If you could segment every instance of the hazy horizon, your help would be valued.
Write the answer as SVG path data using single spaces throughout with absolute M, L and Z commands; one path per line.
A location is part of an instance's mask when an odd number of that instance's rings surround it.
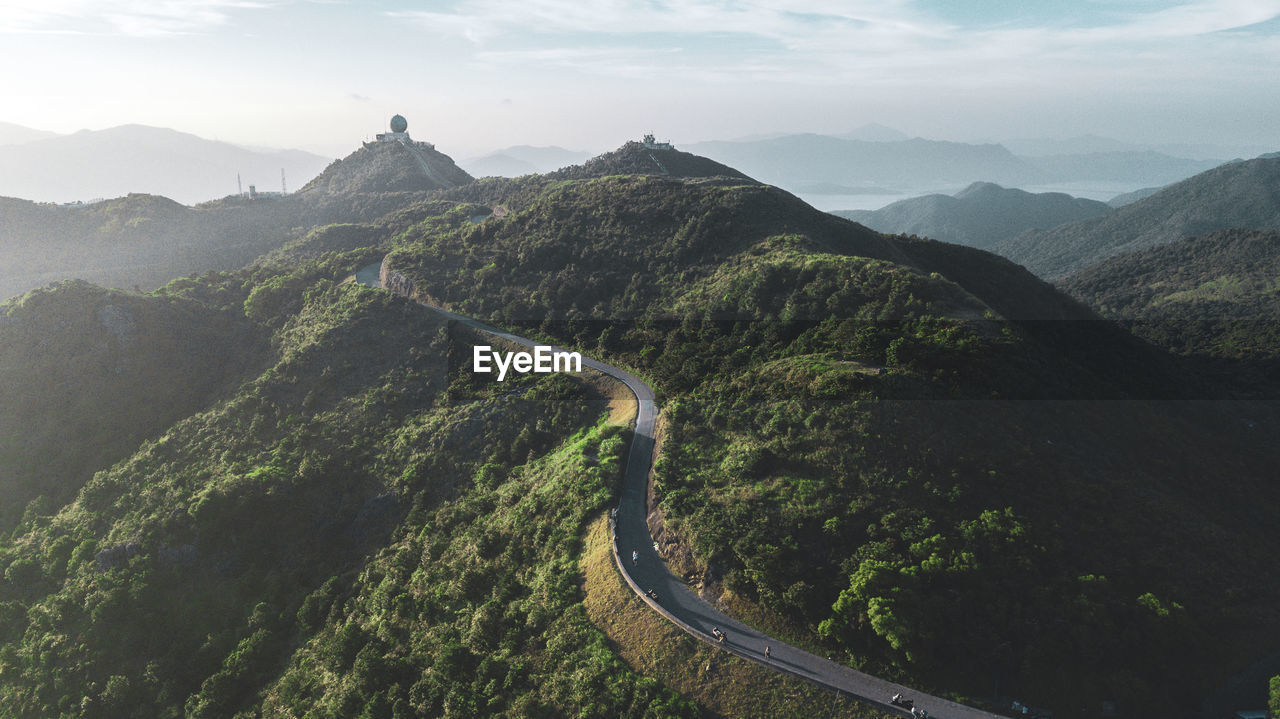
M 933 0 L 868 3 L 809 0 L 788 3 L 618 0 L 585 6 L 565 0 L 347 3 L 336 0 L 202 0 L 157 5 L 134 0 L 9 2 L 0 8 L 1 59 L 14 68 L 0 83 L 7 102 L 1 120 L 61 134 L 133 123 L 169 128 L 245 146 L 301 149 L 340 158 L 400 112 L 410 119 L 410 133 L 463 157 L 522 143 L 600 152 L 648 130 L 679 143 L 779 132 L 841 133 L 874 122 L 914 136 L 961 141 L 1099 135 L 1133 143 L 1185 143 L 1280 147 L 1280 2 L 1128 2 L 1069 5 L 1001 0 L 974 8 Z

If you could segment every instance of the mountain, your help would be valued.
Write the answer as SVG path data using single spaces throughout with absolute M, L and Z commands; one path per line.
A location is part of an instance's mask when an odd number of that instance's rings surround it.
M 1020 138 L 1001 140 L 1001 144 L 1014 153 L 1027 158 L 1060 155 L 1082 155 L 1139 151 L 1143 149 L 1130 143 L 1090 134 L 1064 139 L 1042 138 Z
M 1108 200 L 1106 204 L 1112 208 L 1119 208 L 1150 196 L 1160 191 L 1164 186 L 1141 188 L 1135 191 L 1119 194 Z
M 487 155 L 462 161 L 462 165 L 474 176 L 491 176 L 514 177 L 529 174 L 550 172 L 571 165 L 581 163 L 591 158 L 589 154 L 565 149 L 557 146 L 539 147 L 520 145 L 503 149 Z
M 858 222 L 878 231 L 897 234 L 912 234 L 982 248 L 1012 237 L 1028 229 L 1051 228 L 1064 223 L 1100 216 L 1111 209 L 1105 204 L 1060 193 L 1030 193 L 1016 189 L 1007 189 L 993 183 L 977 182 L 953 196 L 938 194 L 898 201 L 876 211 L 838 211 L 833 214 Z
M 1265 158 L 1226 164 L 1167 187 L 1146 198 L 1121 207 L 1106 215 L 1046 230 L 1033 230 L 993 246 L 993 250 L 1047 278 L 1061 278 L 1113 255 L 1168 243 L 1220 229 L 1241 228 L 1265 230 L 1280 228 L 1280 158 Z
M 1209 234 L 1113 257 L 1062 279 L 1060 286 L 1107 316 L 1132 326 L 1137 334 L 1170 349 L 1188 354 L 1256 360 L 1280 360 L 1280 231 L 1222 230 Z
M 695 154 L 671 148 L 651 148 L 639 142 L 629 141 L 617 150 L 599 155 L 582 164 L 563 168 L 546 176 L 558 179 L 585 179 L 617 174 L 658 175 L 677 178 L 694 178 L 725 177 L 754 182 L 751 178 L 736 169 Z
M 876 123 L 867 123 L 850 132 L 836 135 L 839 139 L 872 142 L 895 142 L 909 140 L 909 136 L 895 129 Z
M 729 165 L 763 181 L 789 188 L 801 184 L 824 182 L 856 186 L 881 184 L 913 187 L 922 185 L 967 184 L 981 178 L 1008 184 L 1034 183 L 1041 178 L 1039 171 L 998 145 L 977 145 L 916 139 L 892 142 L 849 140 L 806 133 L 752 142 L 706 142 L 689 145 L 684 149 Z
M 800 706 L 801 687 L 747 679 L 744 662 L 647 629 L 632 594 L 601 600 L 600 583 L 621 584 L 613 571 L 592 573 L 591 558 L 616 552 L 607 527 L 628 445 L 625 392 L 600 375 L 522 374 L 502 380 L 468 371 L 475 345 L 498 342 L 410 302 L 409 295 L 623 365 L 656 386 L 663 413 L 648 521 L 666 563 L 707 599 L 839 661 L 971 700 L 999 691 L 1065 715 L 1112 700 L 1124 714 L 1195 715 L 1204 690 L 1280 643 L 1276 532 L 1279 414 L 1272 403 L 1229 402 L 1242 388 L 1138 339 L 1012 262 L 972 247 L 885 235 L 814 209 L 792 195 L 701 156 L 631 144 L 547 177 L 491 178 L 427 192 L 407 188 L 403 148 L 362 148 L 293 201 L 383 216 L 315 229 L 239 270 L 182 278 L 146 298 L 68 283 L 5 304 L 0 330 L 21 329 L 0 390 L 33 399 L 0 445 L 58 448 L 71 429 L 58 426 L 68 389 L 90 432 L 115 420 L 113 401 L 157 377 L 156 393 L 212 371 L 223 373 L 176 400 L 168 416 L 139 396 L 109 452 L 77 454 L 76 472 L 0 473 L 0 494 L 21 481 L 32 499 L 0 542 L 0 704 L 13 716 L 171 716 L 807 716 L 835 705 Z M 371 291 L 348 278 L 372 264 L 394 292 Z M 58 365 L 91 367 L 79 385 L 62 389 Z M 735 711 L 722 709 L 717 694 L 748 697 Z M 207 370 L 243 345 L 240 364 Z
M 424 192 L 448 188 L 471 182 L 474 178 L 457 166 L 450 157 L 438 151 L 429 143 L 410 141 L 403 143 L 391 141 L 368 143 L 344 159 L 335 161 L 299 190 L 300 196 L 307 197 L 396 192 Z
M 469 160 L 462 162 L 469 173 L 479 177 L 483 176 L 516 177 L 539 172 L 538 168 L 533 164 L 499 152 L 482 157 Z
M 1220 160 L 1191 160 L 1173 157 L 1152 151 L 1126 151 L 1077 154 L 1049 155 L 1026 158 L 1028 162 L 1052 181 L 1063 182 L 1106 181 L 1148 185 L 1162 185 L 1178 181 L 1220 165 Z
M 57 137 L 57 133 L 30 128 L 6 122 L 0 122 L 0 146 L 21 144 L 37 140 Z
M 1134 143 L 1088 134 L 1064 139 L 1040 138 L 1025 138 L 1002 140 L 1002 144 L 1016 154 L 1026 157 L 1061 155 L 1083 155 L 1103 153 L 1139 153 L 1149 151 L 1172 157 L 1196 160 L 1212 160 L 1219 163 L 1227 158 L 1240 157 L 1255 157 L 1271 149 L 1262 145 L 1232 145 L 1205 143 Z
M 377 218 L 433 191 L 472 181 L 447 156 L 421 144 L 410 149 L 398 143 L 378 143 L 363 148 L 332 165 L 298 192 L 284 196 L 231 197 L 190 207 L 162 197 L 139 194 L 83 205 L 65 207 L 0 197 L 0 297 L 7 297 L 53 282 L 75 277 L 116 288 L 156 288 L 176 277 L 202 272 L 236 269 L 320 225 L 338 222 L 359 222 Z
M 251 183 L 264 191 L 280 190 L 282 169 L 286 174 L 286 181 L 296 187 L 315 176 L 328 162 L 327 158 L 291 149 L 272 152 L 254 151 L 172 130 L 138 125 L 127 125 L 99 131 L 81 131 L 73 134 L 0 147 L 0 195 L 42 201 L 69 202 L 139 193 L 162 195 L 188 205 L 236 193 L 238 175 L 246 190 Z

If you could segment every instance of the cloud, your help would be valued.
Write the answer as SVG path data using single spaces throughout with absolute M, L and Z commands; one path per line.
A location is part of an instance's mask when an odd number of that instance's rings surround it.
M 823 84 L 859 83 L 882 84 L 941 79 L 979 84 L 1122 70 L 1175 74 L 1179 68 L 1196 68 L 1200 59 L 1224 60 L 1222 31 L 1250 27 L 1280 16 L 1278 0 L 1200 0 L 1178 4 L 1098 4 L 1092 11 L 1028 26 L 997 22 L 945 20 L 915 1 L 799 0 L 784 2 L 761 0 L 603 0 L 587 3 L 576 0 L 460 0 L 451 10 L 403 11 L 393 15 L 433 34 L 467 39 L 474 59 L 495 65 L 613 75 L 623 78 L 669 74 L 715 81 L 774 81 Z M 1259 54 L 1273 45 L 1271 35 L 1228 38 L 1238 52 Z
M 0 33 L 39 33 L 108 34 L 138 37 L 149 37 L 202 32 L 228 23 L 232 12 L 239 10 L 258 9 L 271 6 L 270 2 L 250 0 L 17 0 L 0 4 Z

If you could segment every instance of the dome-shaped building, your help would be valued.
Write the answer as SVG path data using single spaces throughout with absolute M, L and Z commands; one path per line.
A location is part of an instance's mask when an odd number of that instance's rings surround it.
M 394 114 L 390 120 L 390 132 L 377 134 L 376 138 L 378 142 L 395 142 L 406 143 L 411 141 L 407 129 L 407 121 L 405 117 L 399 114 Z

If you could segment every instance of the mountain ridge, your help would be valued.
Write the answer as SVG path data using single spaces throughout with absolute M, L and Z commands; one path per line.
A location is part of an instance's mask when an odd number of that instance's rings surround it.
M 837 211 L 833 213 L 883 232 L 913 234 L 985 249 L 1031 228 L 1051 228 L 1064 223 L 1099 216 L 1111 210 L 1106 204 L 1060 193 L 1031 193 L 1014 188 L 1005 188 L 991 182 L 975 182 L 954 195 L 937 194 L 901 200 L 874 211 Z
M 1280 228 L 1280 158 L 1263 158 L 1225 164 L 1164 188 L 1149 196 L 1118 208 L 1103 216 L 1042 231 L 1030 231 L 992 246 L 993 250 L 1047 278 L 1061 278 L 1116 254 L 1168 243 L 1220 229 L 1239 228 L 1263 230 Z

